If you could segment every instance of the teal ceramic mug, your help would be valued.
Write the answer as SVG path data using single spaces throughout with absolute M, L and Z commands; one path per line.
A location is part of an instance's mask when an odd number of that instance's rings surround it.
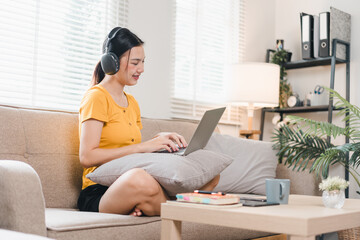
M 288 179 L 266 179 L 266 190 L 267 202 L 269 203 L 273 203 L 288 204 L 288 200 L 290 191 L 290 180 Z

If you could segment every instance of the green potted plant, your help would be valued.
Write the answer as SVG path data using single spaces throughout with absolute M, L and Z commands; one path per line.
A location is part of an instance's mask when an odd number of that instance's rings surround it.
M 292 95 L 291 85 L 287 82 L 286 74 L 287 76 L 286 70 L 284 66 L 284 63 L 288 62 L 290 53 L 285 50 L 282 49 L 274 52 L 271 58 L 271 62 L 280 66 L 280 81 L 279 102 L 279 107 L 281 108 L 288 107 L 287 103 L 287 99 Z
M 289 124 L 284 124 L 274 132 L 272 139 L 274 143 L 273 148 L 278 150 L 279 162 L 286 157 L 284 164 L 298 171 L 303 171 L 309 168 L 310 172 L 314 172 L 326 179 L 328 177 L 329 167 L 335 164 L 340 164 L 344 166 L 354 178 L 358 186 L 360 186 L 359 178 L 359 174 L 356 170 L 360 163 L 360 108 L 351 104 L 342 97 L 335 91 L 325 87 L 335 101 L 335 108 L 342 109 L 336 114 L 342 117 L 342 120 L 349 123 L 348 126 L 341 127 L 331 123 L 312 120 L 296 116 L 287 116 L 290 119 Z M 345 143 L 341 145 L 334 145 L 326 139 L 330 137 L 336 138 L 341 136 L 349 138 L 349 143 Z M 351 156 L 348 161 L 349 154 L 353 154 Z

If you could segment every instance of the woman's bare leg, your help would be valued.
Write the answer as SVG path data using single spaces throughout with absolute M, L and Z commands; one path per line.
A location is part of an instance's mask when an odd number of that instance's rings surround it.
M 109 213 L 128 214 L 134 211 L 138 212 L 134 209 L 140 209 L 144 214 L 149 216 L 160 215 L 160 204 L 168 199 L 168 198 L 157 181 L 142 169 L 132 169 L 121 176 L 112 184 L 102 197 L 99 204 L 99 212 Z
M 215 177 L 209 182 L 203 186 L 200 190 L 207 191 L 212 191 L 217 185 L 220 179 L 220 174 Z

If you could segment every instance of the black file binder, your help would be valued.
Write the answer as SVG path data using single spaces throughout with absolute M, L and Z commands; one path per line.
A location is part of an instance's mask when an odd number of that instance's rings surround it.
M 314 58 L 318 58 L 319 56 L 319 47 L 320 43 L 319 38 L 319 16 L 315 15 L 313 15 L 313 56 Z
M 329 57 L 330 55 L 330 13 L 328 12 L 323 12 L 319 14 L 319 26 L 320 34 L 319 39 L 320 43 L 319 50 L 319 57 Z
M 313 53 L 313 27 L 314 25 L 313 16 L 305 13 L 301 13 L 300 15 L 301 19 L 301 29 L 302 55 L 302 59 L 312 59 L 314 58 Z

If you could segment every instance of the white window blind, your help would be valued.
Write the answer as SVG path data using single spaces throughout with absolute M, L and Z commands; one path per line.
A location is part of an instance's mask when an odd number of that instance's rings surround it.
M 77 111 L 83 94 L 89 85 L 95 65 L 100 59 L 102 44 L 109 30 L 116 26 L 127 26 L 128 0 L 49 0 L 45 1 L 37 0 L 13 0 L 1 2 L 0 11 L 0 104 L 26 106 L 42 108 L 59 109 Z
M 171 110 L 172 117 L 177 118 L 188 118 L 197 119 L 201 117 L 206 110 L 214 107 L 228 105 L 227 109 L 221 122 L 225 122 L 238 124 L 240 120 L 240 110 L 236 107 L 230 105 L 226 103 L 226 85 L 225 70 L 227 65 L 241 61 L 243 57 L 244 43 L 244 0 L 226 0 L 222 1 L 214 0 L 175 0 L 174 29 L 174 46 L 173 65 L 174 69 Z

